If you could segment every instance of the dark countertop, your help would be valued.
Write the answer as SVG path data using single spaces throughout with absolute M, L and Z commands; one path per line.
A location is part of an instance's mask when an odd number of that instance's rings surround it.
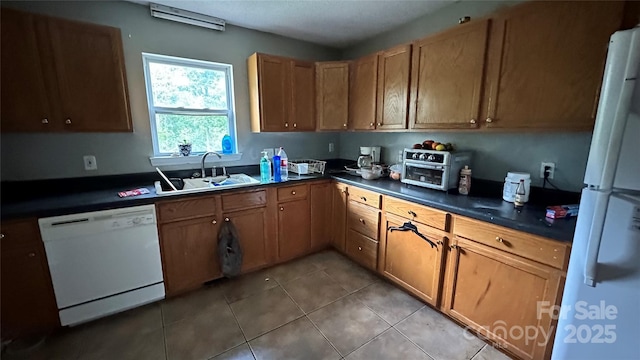
M 521 212 L 516 211 L 512 203 L 504 201 L 499 197 L 466 196 L 404 184 L 399 181 L 394 181 L 387 178 L 383 178 L 376 180 L 365 180 L 360 177 L 343 174 L 333 174 L 333 178 L 345 183 L 378 192 L 387 195 L 457 214 L 537 235 L 565 242 L 572 242 L 577 218 L 563 219 L 556 219 L 551 223 L 545 219 L 545 206 L 526 204 Z
M 332 178 L 349 184 L 456 214 L 561 241 L 568 242 L 572 241 L 576 218 L 568 219 L 559 219 L 551 223 L 545 219 L 545 207 L 540 205 L 527 204 L 521 212 L 514 211 L 513 204 L 504 201 L 498 196 L 465 196 L 408 185 L 385 178 L 374 180 L 365 180 L 360 177 L 343 174 L 333 174 L 322 176 L 291 176 L 287 183 L 316 180 L 322 178 Z M 144 177 L 118 183 L 112 179 L 93 185 L 77 186 L 77 191 L 73 193 L 66 192 L 55 195 L 47 194 L 46 190 L 34 197 L 15 199 L 7 197 L 3 187 L 3 200 L 0 214 L 3 220 L 24 217 L 45 217 L 126 207 L 149 204 L 162 200 L 200 196 L 212 192 L 203 192 L 175 195 L 157 195 L 151 179 Z M 143 187 L 149 189 L 149 194 L 123 198 L 117 197 L 119 192 Z M 268 183 L 240 188 L 247 189 L 269 186 L 278 186 L 285 183 Z M 215 190 L 216 194 L 237 190 L 237 189 Z M 9 191 L 19 191 L 13 188 Z

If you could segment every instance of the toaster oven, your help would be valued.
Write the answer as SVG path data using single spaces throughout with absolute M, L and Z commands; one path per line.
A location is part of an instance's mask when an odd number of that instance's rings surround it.
M 431 150 L 413 149 L 404 149 L 403 154 L 403 170 L 401 180 L 404 183 L 439 190 L 446 191 L 453 188 L 457 188 L 458 176 L 461 169 L 466 165 L 471 165 L 471 152 L 452 152 Z

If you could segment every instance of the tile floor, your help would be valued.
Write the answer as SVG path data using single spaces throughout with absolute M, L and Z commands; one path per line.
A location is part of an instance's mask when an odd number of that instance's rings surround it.
M 251 360 L 256 359 L 368 359 L 413 359 L 438 360 L 471 359 L 475 360 L 490 359 L 503 360 L 507 357 L 477 338 L 469 339 L 463 336 L 463 329 L 427 306 L 336 252 L 325 251 L 288 263 L 231 280 L 218 281 L 200 290 L 175 298 L 146 306 L 70 329 L 46 341 L 42 346 L 27 354 L 6 354 L 2 359 L 166 359 L 170 360 L 215 359 Z

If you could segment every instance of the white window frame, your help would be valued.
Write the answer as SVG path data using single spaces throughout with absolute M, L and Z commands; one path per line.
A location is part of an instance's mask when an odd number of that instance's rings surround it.
M 142 56 L 147 97 L 147 101 L 150 120 L 150 126 L 153 148 L 153 155 L 150 159 L 153 166 L 166 165 L 183 164 L 187 163 L 192 164 L 199 163 L 201 156 L 204 152 L 192 152 L 190 156 L 176 156 L 172 153 L 161 153 L 159 150 L 159 143 L 157 135 L 156 122 L 156 114 L 195 115 L 218 115 L 227 116 L 229 124 L 229 134 L 232 139 L 232 154 L 221 154 L 224 158 L 219 160 L 228 161 L 239 160 L 242 154 L 238 152 L 237 141 L 237 133 L 235 117 L 235 98 L 233 88 L 233 66 L 228 64 L 162 55 L 142 52 Z M 150 62 L 170 65 L 190 67 L 218 71 L 224 71 L 226 77 L 227 109 L 190 109 L 154 106 L 153 97 L 149 66 Z M 206 162 L 215 161 L 218 157 L 208 157 Z

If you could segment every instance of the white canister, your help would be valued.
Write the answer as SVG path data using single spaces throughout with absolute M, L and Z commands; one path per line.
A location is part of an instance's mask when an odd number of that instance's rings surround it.
M 516 190 L 520 181 L 520 180 L 524 180 L 525 188 L 526 193 L 524 197 L 524 203 L 528 202 L 529 198 L 531 181 L 529 173 L 517 172 L 508 172 L 505 181 L 503 191 L 503 200 L 513 203 L 515 200 Z

